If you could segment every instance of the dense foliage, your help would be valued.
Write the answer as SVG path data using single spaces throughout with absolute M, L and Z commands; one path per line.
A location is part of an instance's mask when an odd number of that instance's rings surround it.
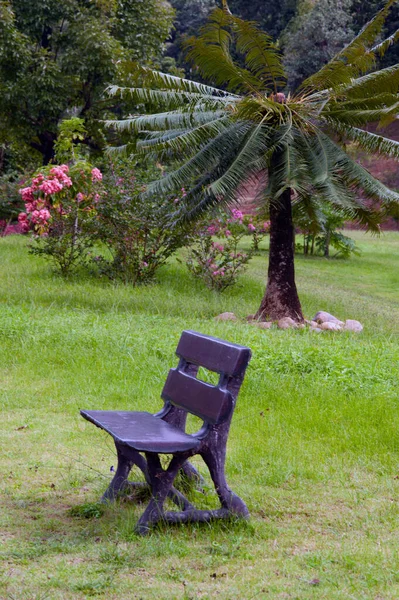
M 97 133 L 98 125 L 93 121 L 103 114 L 104 106 L 102 96 L 106 84 L 117 76 L 118 61 L 125 58 L 149 62 L 162 55 L 163 43 L 168 36 L 173 21 L 173 10 L 167 2 L 151 0 L 145 2 L 104 0 L 89 3 L 84 0 L 35 0 L 1 0 L 0 5 L 0 143 L 9 147 L 13 139 L 38 151 L 46 164 L 53 156 L 53 147 L 59 121 L 67 113 L 77 114 L 85 119 L 89 132 L 88 140 L 95 147 L 101 145 L 101 137 Z

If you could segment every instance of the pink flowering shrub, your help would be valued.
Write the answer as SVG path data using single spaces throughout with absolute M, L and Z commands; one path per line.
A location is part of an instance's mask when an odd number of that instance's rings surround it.
M 20 189 L 19 193 L 25 205 L 25 210 L 18 215 L 19 226 L 23 232 L 31 231 L 36 242 L 29 250 L 34 254 L 41 255 L 51 260 L 64 276 L 79 264 L 84 264 L 88 258 L 88 252 L 93 243 L 93 225 L 96 215 L 96 203 L 102 190 L 101 183 L 102 175 L 98 168 L 93 168 L 90 164 L 82 160 L 70 166 L 66 164 L 44 167 L 34 175 L 28 185 Z
M 252 247 L 248 252 L 241 251 L 239 245 L 246 232 L 243 222 L 243 214 L 237 208 L 208 224 L 201 224 L 198 229 L 195 242 L 190 246 L 186 265 L 192 274 L 203 281 L 207 287 L 221 292 L 230 286 L 236 283 L 239 274 L 243 272 L 253 253 Z

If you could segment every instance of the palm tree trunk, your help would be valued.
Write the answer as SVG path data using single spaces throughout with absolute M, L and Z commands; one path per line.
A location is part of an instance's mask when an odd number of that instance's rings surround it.
M 290 317 L 296 321 L 303 322 L 303 315 L 295 283 L 294 260 L 294 229 L 292 216 L 291 193 L 288 188 L 277 201 L 270 203 L 270 240 L 268 278 L 266 292 L 256 315 L 256 319 L 267 320 L 277 320 L 284 317 Z

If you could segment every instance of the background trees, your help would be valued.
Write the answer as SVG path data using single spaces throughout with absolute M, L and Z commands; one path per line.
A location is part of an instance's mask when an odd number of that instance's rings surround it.
M 162 55 L 164 40 L 168 37 L 173 21 L 173 10 L 166 1 L 148 0 L 144 3 L 131 0 L 100 0 L 90 3 L 80 0 L 35 0 L 3 0 L 0 4 L 0 137 L 0 141 L 8 150 L 13 138 L 39 152 L 45 164 L 52 158 L 58 123 L 64 115 L 77 114 L 85 119 L 93 146 L 99 145 L 100 138 L 96 134 L 94 120 L 100 116 L 104 107 L 103 92 L 107 83 L 116 78 L 118 59 L 133 59 L 148 63 Z
M 284 60 L 290 89 L 295 89 L 308 77 L 324 65 L 353 38 L 354 32 L 352 28 L 351 0 L 320 0 L 313 6 L 303 2 L 300 6 L 298 15 L 286 28 L 283 36 Z

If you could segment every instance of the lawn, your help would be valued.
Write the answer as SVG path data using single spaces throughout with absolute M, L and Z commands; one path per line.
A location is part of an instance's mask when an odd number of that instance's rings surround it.
M 267 261 L 266 250 L 256 257 L 237 287 L 219 296 L 191 279 L 182 263 L 173 262 L 161 270 L 157 284 L 135 289 L 80 275 L 63 282 L 43 260 L 28 255 L 24 237 L 0 238 L 0 335 L 1 425 L 0 598 L 9 600 L 154 599 L 345 599 L 396 600 L 399 596 L 398 526 L 399 522 L 399 232 L 376 238 L 352 231 L 363 254 L 348 261 L 297 257 L 297 281 L 305 315 L 311 318 L 317 310 L 326 310 L 341 318 L 359 319 L 365 326 L 361 334 L 301 331 L 259 330 L 245 322 L 245 316 L 256 310 L 263 292 Z M 95 503 L 108 484 L 115 456 L 111 438 L 79 417 L 79 408 L 157 411 L 161 405 L 159 397 L 168 369 L 176 363 L 174 351 L 182 329 L 192 329 L 252 347 L 253 356 L 238 402 L 229 439 L 227 467 L 228 483 L 248 503 L 251 521 L 159 528 L 143 539 L 132 531 L 142 507 L 123 501 L 98 512 Z M 210 486 L 204 495 L 192 491 L 199 505 L 216 506 L 215 494 Z M 217 323 L 213 317 L 223 311 L 235 311 L 242 323 Z M 202 474 L 207 470 L 196 460 Z

